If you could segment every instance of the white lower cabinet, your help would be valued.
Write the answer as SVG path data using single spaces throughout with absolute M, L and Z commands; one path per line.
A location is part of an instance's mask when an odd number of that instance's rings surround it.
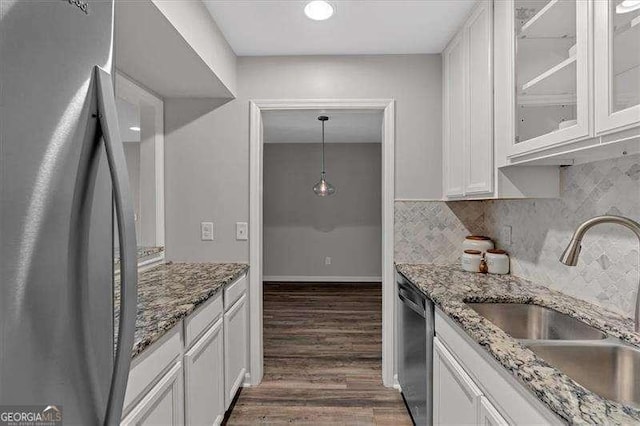
M 437 338 L 435 338 L 433 364 L 434 368 L 433 391 L 433 414 L 434 424 L 450 425 L 473 424 L 479 424 L 479 409 L 482 393 L 478 387 L 451 354 Z
M 125 397 L 123 425 L 220 425 L 236 393 L 243 384 L 247 370 L 248 324 L 247 280 L 245 275 L 226 287 L 223 292 L 213 297 L 180 322 L 133 360 Z
M 508 423 L 486 397 L 482 396 L 481 395 L 480 400 L 479 412 L 480 419 L 479 423 L 484 426 L 504 426 L 508 425 Z
M 183 391 L 183 376 L 182 363 L 178 360 L 169 371 L 161 378 L 159 382 L 148 391 L 142 399 L 131 411 L 120 424 L 127 426 L 140 425 L 178 425 L 183 423 L 184 394 Z
M 243 295 L 232 307 L 225 312 L 224 317 L 224 337 L 225 381 L 225 409 L 228 409 L 238 389 L 243 383 L 246 371 L 247 359 L 247 314 L 246 295 Z
M 184 356 L 185 374 L 185 424 L 190 425 L 212 425 L 221 423 L 225 413 L 224 396 L 224 358 L 223 335 L 223 320 L 221 317 L 190 350 Z
M 452 320 L 436 307 L 433 367 L 434 371 L 433 386 L 433 424 L 454 425 L 466 424 L 499 426 L 511 424 L 563 424 L 563 421 L 513 377 L 509 372 L 474 341 Z

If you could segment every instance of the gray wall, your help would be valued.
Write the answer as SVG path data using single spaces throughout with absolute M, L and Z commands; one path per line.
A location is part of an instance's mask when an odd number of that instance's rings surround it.
M 396 198 L 432 199 L 441 197 L 441 55 L 385 55 L 373 56 L 238 57 L 238 98 L 214 110 L 211 101 L 167 99 L 165 103 L 166 183 L 166 258 L 173 260 L 248 261 L 248 245 L 246 241 L 235 241 L 235 221 L 248 221 L 249 188 L 248 101 L 252 99 L 343 98 L 392 98 L 396 100 Z M 204 220 L 214 221 L 215 242 L 201 242 L 199 238 L 199 223 Z
M 381 277 L 381 143 L 364 143 L 354 144 L 334 143 L 326 145 L 327 180 L 337 188 L 335 196 L 323 198 L 314 195 L 312 188 L 319 178 L 321 144 L 271 144 L 265 144 L 264 159 L 264 258 L 263 273 L 265 277 L 296 276 L 327 277 L 333 276 L 348 277 Z M 326 256 L 331 257 L 331 265 L 325 265 Z

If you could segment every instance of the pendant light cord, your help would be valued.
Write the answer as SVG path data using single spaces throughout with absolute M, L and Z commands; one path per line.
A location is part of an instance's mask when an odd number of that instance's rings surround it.
M 325 173 L 325 121 L 322 121 L 322 174 L 324 177 Z

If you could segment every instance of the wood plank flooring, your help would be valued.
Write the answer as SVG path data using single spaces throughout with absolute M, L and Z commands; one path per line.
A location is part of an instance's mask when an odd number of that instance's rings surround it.
M 381 377 L 381 284 L 304 284 L 264 283 L 264 379 L 258 387 L 243 389 L 227 421 L 228 425 L 278 424 L 351 425 L 412 425 L 400 394 L 396 390 L 383 387 Z

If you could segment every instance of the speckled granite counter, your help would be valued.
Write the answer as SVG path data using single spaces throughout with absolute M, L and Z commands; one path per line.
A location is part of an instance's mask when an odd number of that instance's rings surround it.
M 560 417 L 570 423 L 627 424 L 640 422 L 640 410 L 605 399 L 586 389 L 558 370 L 552 367 L 513 338 L 468 307 L 464 302 L 514 302 L 534 304 L 548 307 L 575 317 L 611 335 L 622 339 L 629 343 L 640 346 L 640 335 L 633 332 L 633 320 L 581 300 L 513 276 L 484 275 L 465 272 L 456 266 L 447 266 L 412 264 L 398 264 L 396 269 L 423 291 L 438 307 L 458 324 L 470 336 L 538 398 Z
M 164 251 L 164 247 L 160 246 L 151 246 L 147 247 L 143 246 L 139 246 L 137 249 L 137 258 L 139 262 L 152 258 L 159 257 Z M 119 248 L 114 248 L 114 264 L 117 268 L 120 264 Z
M 201 304 L 214 295 L 226 285 L 233 282 L 248 270 L 248 264 L 230 263 L 174 263 L 170 262 L 138 273 L 138 289 L 137 312 L 135 335 L 132 357 L 140 354 L 143 350 L 156 341 L 182 319 L 191 313 Z M 114 306 L 119 307 L 119 292 L 117 291 Z M 118 314 L 116 310 L 115 315 L 117 321 Z

